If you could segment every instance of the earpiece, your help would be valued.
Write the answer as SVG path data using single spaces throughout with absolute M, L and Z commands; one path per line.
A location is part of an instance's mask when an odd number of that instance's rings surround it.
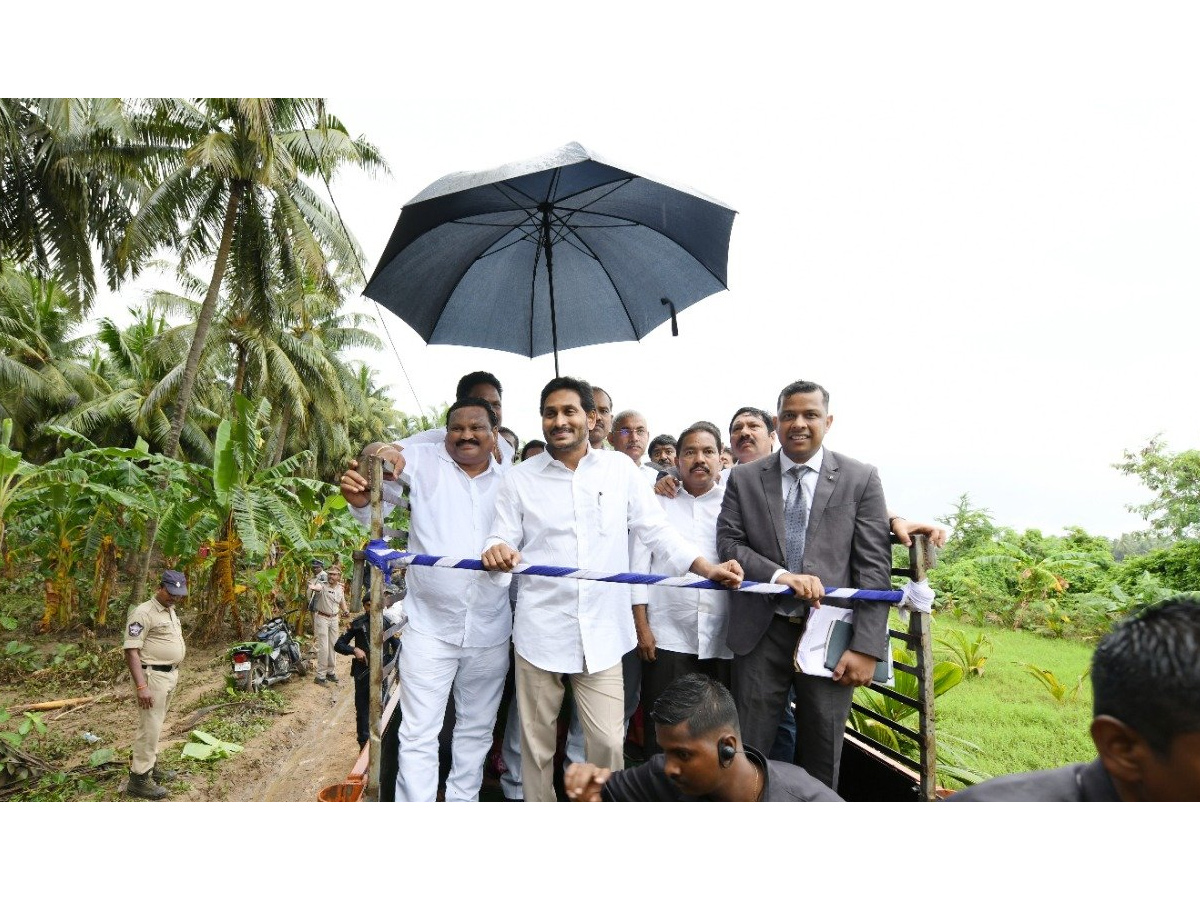
M 728 767 L 732 762 L 738 751 L 732 744 L 722 742 L 718 744 L 718 755 L 720 763 L 722 767 Z

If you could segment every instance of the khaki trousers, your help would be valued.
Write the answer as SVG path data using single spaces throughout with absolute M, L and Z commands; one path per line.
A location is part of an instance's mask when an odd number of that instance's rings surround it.
M 553 763 L 556 746 L 557 720 L 561 709 L 565 690 L 559 673 L 549 672 L 535 666 L 516 653 L 516 693 L 521 723 L 522 774 L 524 798 L 527 802 L 554 801 Z M 608 669 L 594 673 L 578 673 L 569 675 L 584 735 L 587 762 L 615 771 L 622 770 L 624 762 L 624 690 L 622 666 L 619 662 Z
M 177 666 L 172 672 L 163 672 L 149 668 L 143 671 L 154 703 L 150 709 L 145 709 L 139 706 L 139 724 L 132 748 L 131 759 L 131 770 L 138 775 L 143 775 L 152 770 L 156 761 L 158 740 L 178 680 L 179 670 Z
M 314 627 L 317 649 L 317 676 L 322 677 L 335 672 L 335 653 L 333 649 L 339 635 L 339 620 L 337 616 L 329 617 L 314 611 Z

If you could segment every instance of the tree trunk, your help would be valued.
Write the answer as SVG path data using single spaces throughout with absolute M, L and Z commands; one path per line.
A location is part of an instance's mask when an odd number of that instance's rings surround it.
M 290 427 L 291 411 L 290 406 L 285 406 L 282 412 L 280 425 L 278 442 L 271 462 L 271 466 L 278 465 L 282 460 L 285 450 L 288 433 Z
M 245 346 L 239 342 L 237 345 L 237 360 L 235 378 L 233 386 L 233 394 L 241 394 L 243 390 L 247 364 L 247 354 Z
M 163 454 L 174 458 L 178 449 L 180 437 L 190 404 L 195 380 L 211 323 L 214 316 L 220 288 L 228 261 L 238 205 L 245 189 L 245 182 L 235 181 L 232 186 L 224 222 L 222 236 L 214 266 L 212 278 L 196 324 L 196 328 L 175 403 L 171 431 Z
M 237 209 L 245 189 L 245 182 L 235 181 L 232 186 L 226 212 L 221 239 L 210 284 L 196 324 L 196 328 L 175 403 L 170 434 L 162 454 L 170 458 L 176 457 L 200 361 L 214 314 L 218 295 L 228 261 Z M 149 577 L 149 569 L 158 528 L 158 520 L 155 516 L 147 524 L 146 549 L 131 595 L 131 601 L 141 602 Z

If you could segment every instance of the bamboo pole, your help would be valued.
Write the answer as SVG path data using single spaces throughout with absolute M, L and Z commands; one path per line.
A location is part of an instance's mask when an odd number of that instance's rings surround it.
M 370 649 L 369 654 L 369 683 L 370 699 L 369 712 L 370 732 L 369 736 L 368 777 L 366 789 L 366 800 L 378 801 L 380 794 L 381 732 L 382 704 L 382 630 L 383 571 L 374 571 L 371 578 L 371 604 L 369 620 Z M 377 456 L 370 459 L 371 538 L 380 539 L 383 531 L 382 510 L 383 460 Z

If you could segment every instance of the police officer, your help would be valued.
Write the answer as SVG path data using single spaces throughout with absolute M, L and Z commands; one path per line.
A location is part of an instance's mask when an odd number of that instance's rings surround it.
M 174 608 L 176 601 L 188 595 L 185 577 L 179 571 L 169 570 L 163 573 L 160 585 L 151 599 L 131 609 L 128 615 L 123 647 L 127 665 L 134 682 L 139 709 L 139 727 L 133 744 L 127 794 L 157 801 L 167 795 L 167 790 L 156 782 L 173 780 L 176 773 L 160 769 L 156 764 L 158 738 L 178 679 L 178 668 L 185 655 L 185 646 L 179 620 Z
M 339 635 L 339 616 L 348 615 L 349 611 L 345 599 L 344 587 L 341 581 L 341 570 L 339 565 L 335 563 L 328 569 L 326 585 L 316 592 L 314 608 L 314 628 L 318 653 L 316 683 L 337 682 L 338 678 L 335 671 L 335 656 L 334 647 Z

